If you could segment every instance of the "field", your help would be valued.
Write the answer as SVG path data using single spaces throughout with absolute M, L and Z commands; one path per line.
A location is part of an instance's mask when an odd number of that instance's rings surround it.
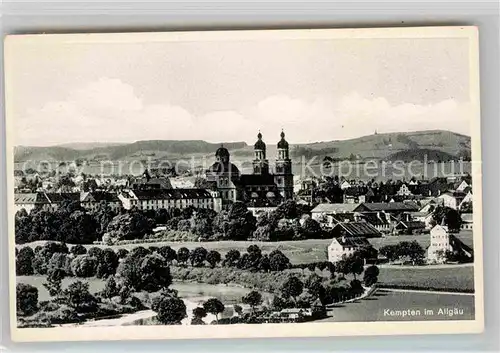
M 384 267 L 380 268 L 379 283 L 386 285 L 405 286 L 411 286 L 417 288 L 425 288 L 447 290 L 474 290 L 474 266 L 452 266 L 444 268 L 420 267 L 410 267 L 398 268 L 396 265 L 391 267 Z
M 414 321 L 437 320 L 470 320 L 474 319 L 474 295 L 462 295 L 435 293 L 395 292 L 380 289 L 372 296 L 344 306 L 335 307 L 330 314 L 332 316 L 320 321 L 325 322 L 349 322 L 392 321 Z M 419 310 L 420 315 L 407 316 L 405 317 L 388 315 L 387 310 Z M 464 313 L 453 316 L 439 314 L 439 309 L 456 309 L 463 310 Z
M 146 247 L 154 246 L 158 247 L 167 245 L 176 250 L 182 247 L 193 249 L 200 246 L 210 250 L 217 250 L 223 255 L 233 248 L 241 252 L 246 251 L 248 246 L 254 244 L 259 246 L 264 253 L 268 253 L 276 249 L 281 250 L 291 261 L 294 264 L 306 263 L 327 260 L 327 248 L 331 241 L 330 239 L 308 239 L 308 240 L 274 242 L 232 241 L 204 242 L 164 242 L 137 244 L 133 244 L 110 246 L 114 249 L 123 248 L 129 250 L 140 245 Z M 402 241 L 411 241 L 415 240 L 425 249 L 429 246 L 430 240 L 429 235 L 418 235 L 414 236 L 408 235 L 402 235 L 400 236 L 390 236 L 382 238 L 377 238 L 369 239 L 370 243 L 377 249 L 385 245 L 396 244 Z M 466 245 L 473 246 L 473 240 L 472 231 L 464 230 L 457 234 L 457 238 L 464 242 Z M 28 245 L 32 247 L 45 244 L 41 241 L 19 246 L 20 247 Z M 95 245 L 86 245 L 87 249 Z M 108 247 L 103 245 L 99 247 Z

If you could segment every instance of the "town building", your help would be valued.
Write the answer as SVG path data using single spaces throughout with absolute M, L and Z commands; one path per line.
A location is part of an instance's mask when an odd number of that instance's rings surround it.
M 22 209 L 25 209 L 29 213 L 35 208 L 47 211 L 51 209 L 51 205 L 44 192 L 36 192 L 34 193 L 16 193 L 14 196 L 14 210 L 16 213 Z
M 351 213 L 360 205 L 357 204 L 333 203 L 321 203 L 311 210 L 311 215 L 312 219 L 317 220 L 315 221 L 321 222 L 325 220 L 328 215 L 332 215 L 342 213 Z
M 344 237 L 348 238 L 353 237 L 361 237 L 370 238 L 381 237 L 382 233 L 369 223 L 365 221 L 355 221 L 353 222 L 349 222 L 339 223 L 332 228 L 332 234 L 336 237 Z
M 280 140 L 277 144 L 277 155 L 275 163 L 275 172 L 271 173 L 268 159 L 266 153 L 266 145 L 262 139 L 262 134 L 259 132 L 257 136 L 258 140 L 254 145 L 254 159 L 252 162 L 253 174 L 241 174 L 239 170 L 230 160 L 230 152 L 222 145 L 216 152 L 216 161 L 206 172 L 206 176 L 207 182 L 211 183 L 214 189 L 220 191 L 224 205 L 239 201 L 244 201 L 250 207 L 273 207 L 287 200 L 293 199 L 294 195 L 294 177 L 292 171 L 292 163 L 289 154 L 289 145 L 285 138 L 284 132 L 282 131 Z
M 98 209 L 101 203 L 106 203 L 114 212 L 118 212 L 122 207 L 122 203 L 117 194 L 109 192 L 101 191 L 95 191 L 91 192 L 82 192 L 80 195 L 80 205 L 87 210 L 92 212 Z
M 461 228 L 467 230 L 473 230 L 473 214 L 471 213 L 462 213 L 461 215 L 462 223 Z
M 384 202 L 370 203 L 366 202 L 368 203 L 363 203 L 358 205 L 354 210 L 356 212 L 380 212 L 380 211 L 392 214 L 396 214 L 405 212 L 409 212 L 418 211 L 419 207 L 415 203 L 411 202 Z
M 183 209 L 188 207 L 212 209 L 220 212 L 222 202 L 218 194 L 213 193 L 205 189 L 191 189 L 155 189 L 143 190 L 139 189 L 133 190 L 125 190 L 118 195 L 125 209 L 130 209 L 134 207 L 140 210 L 146 210 L 169 209 L 174 208 Z
M 366 238 L 362 237 L 334 237 L 331 243 L 328 247 L 328 261 L 334 263 L 338 262 L 344 257 L 348 257 L 357 251 L 370 246 L 370 244 Z
M 451 244 L 451 237 L 447 227 L 443 225 L 436 225 L 431 229 L 430 234 L 430 245 L 427 250 L 427 261 L 433 263 L 440 263 L 445 262 L 446 258 L 445 255 L 447 251 L 453 251 L 453 248 Z

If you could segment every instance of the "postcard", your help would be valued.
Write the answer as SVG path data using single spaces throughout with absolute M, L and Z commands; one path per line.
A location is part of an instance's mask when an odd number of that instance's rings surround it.
M 11 331 L 14 342 L 51 341 L 285 337 L 481 333 L 484 325 L 483 289 L 478 29 L 459 27 L 215 31 L 148 33 L 12 35 L 5 38 L 5 78 L 7 133 Z

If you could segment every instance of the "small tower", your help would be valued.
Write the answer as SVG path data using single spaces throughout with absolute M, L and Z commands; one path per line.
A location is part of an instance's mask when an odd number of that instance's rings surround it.
M 280 134 L 281 138 L 277 145 L 277 154 L 276 165 L 275 182 L 282 197 L 286 200 L 293 199 L 293 184 L 292 163 L 289 157 L 289 145 L 285 138 L 285 134 L 283 130 Z
M 257 135 L 258 139 L 254 146 L 254 151 L 255 157 L 253 163 L 253 174 L 258 174 L 260 175 L 269 174 L 269 164 L 266 158 L 266 144 L 262 140 L 262 135 L 260 131 Z

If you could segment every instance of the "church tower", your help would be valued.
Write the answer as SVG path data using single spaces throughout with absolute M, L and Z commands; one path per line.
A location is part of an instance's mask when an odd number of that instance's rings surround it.
M 261 175 L 265 175 L 269 174 L 269 164 L 266 158 L 266 144 L 262 140 L 262 135 L 259 130 L 258 136 L 257 134 L 258 139 L 254 146 L 254 151 L 255 157 L 253 163 L 253 174 Z
M 286 200 L 293 199 L 293 184 L 292 163 L 289 157 L 289 145 L 285 138 L 285 134 L 282 130 L 281 135 L 281 140 L 278 142 L 277 147 L 276 172 L 274 178 L 275 178 L 275 182 L 282 197 Z

